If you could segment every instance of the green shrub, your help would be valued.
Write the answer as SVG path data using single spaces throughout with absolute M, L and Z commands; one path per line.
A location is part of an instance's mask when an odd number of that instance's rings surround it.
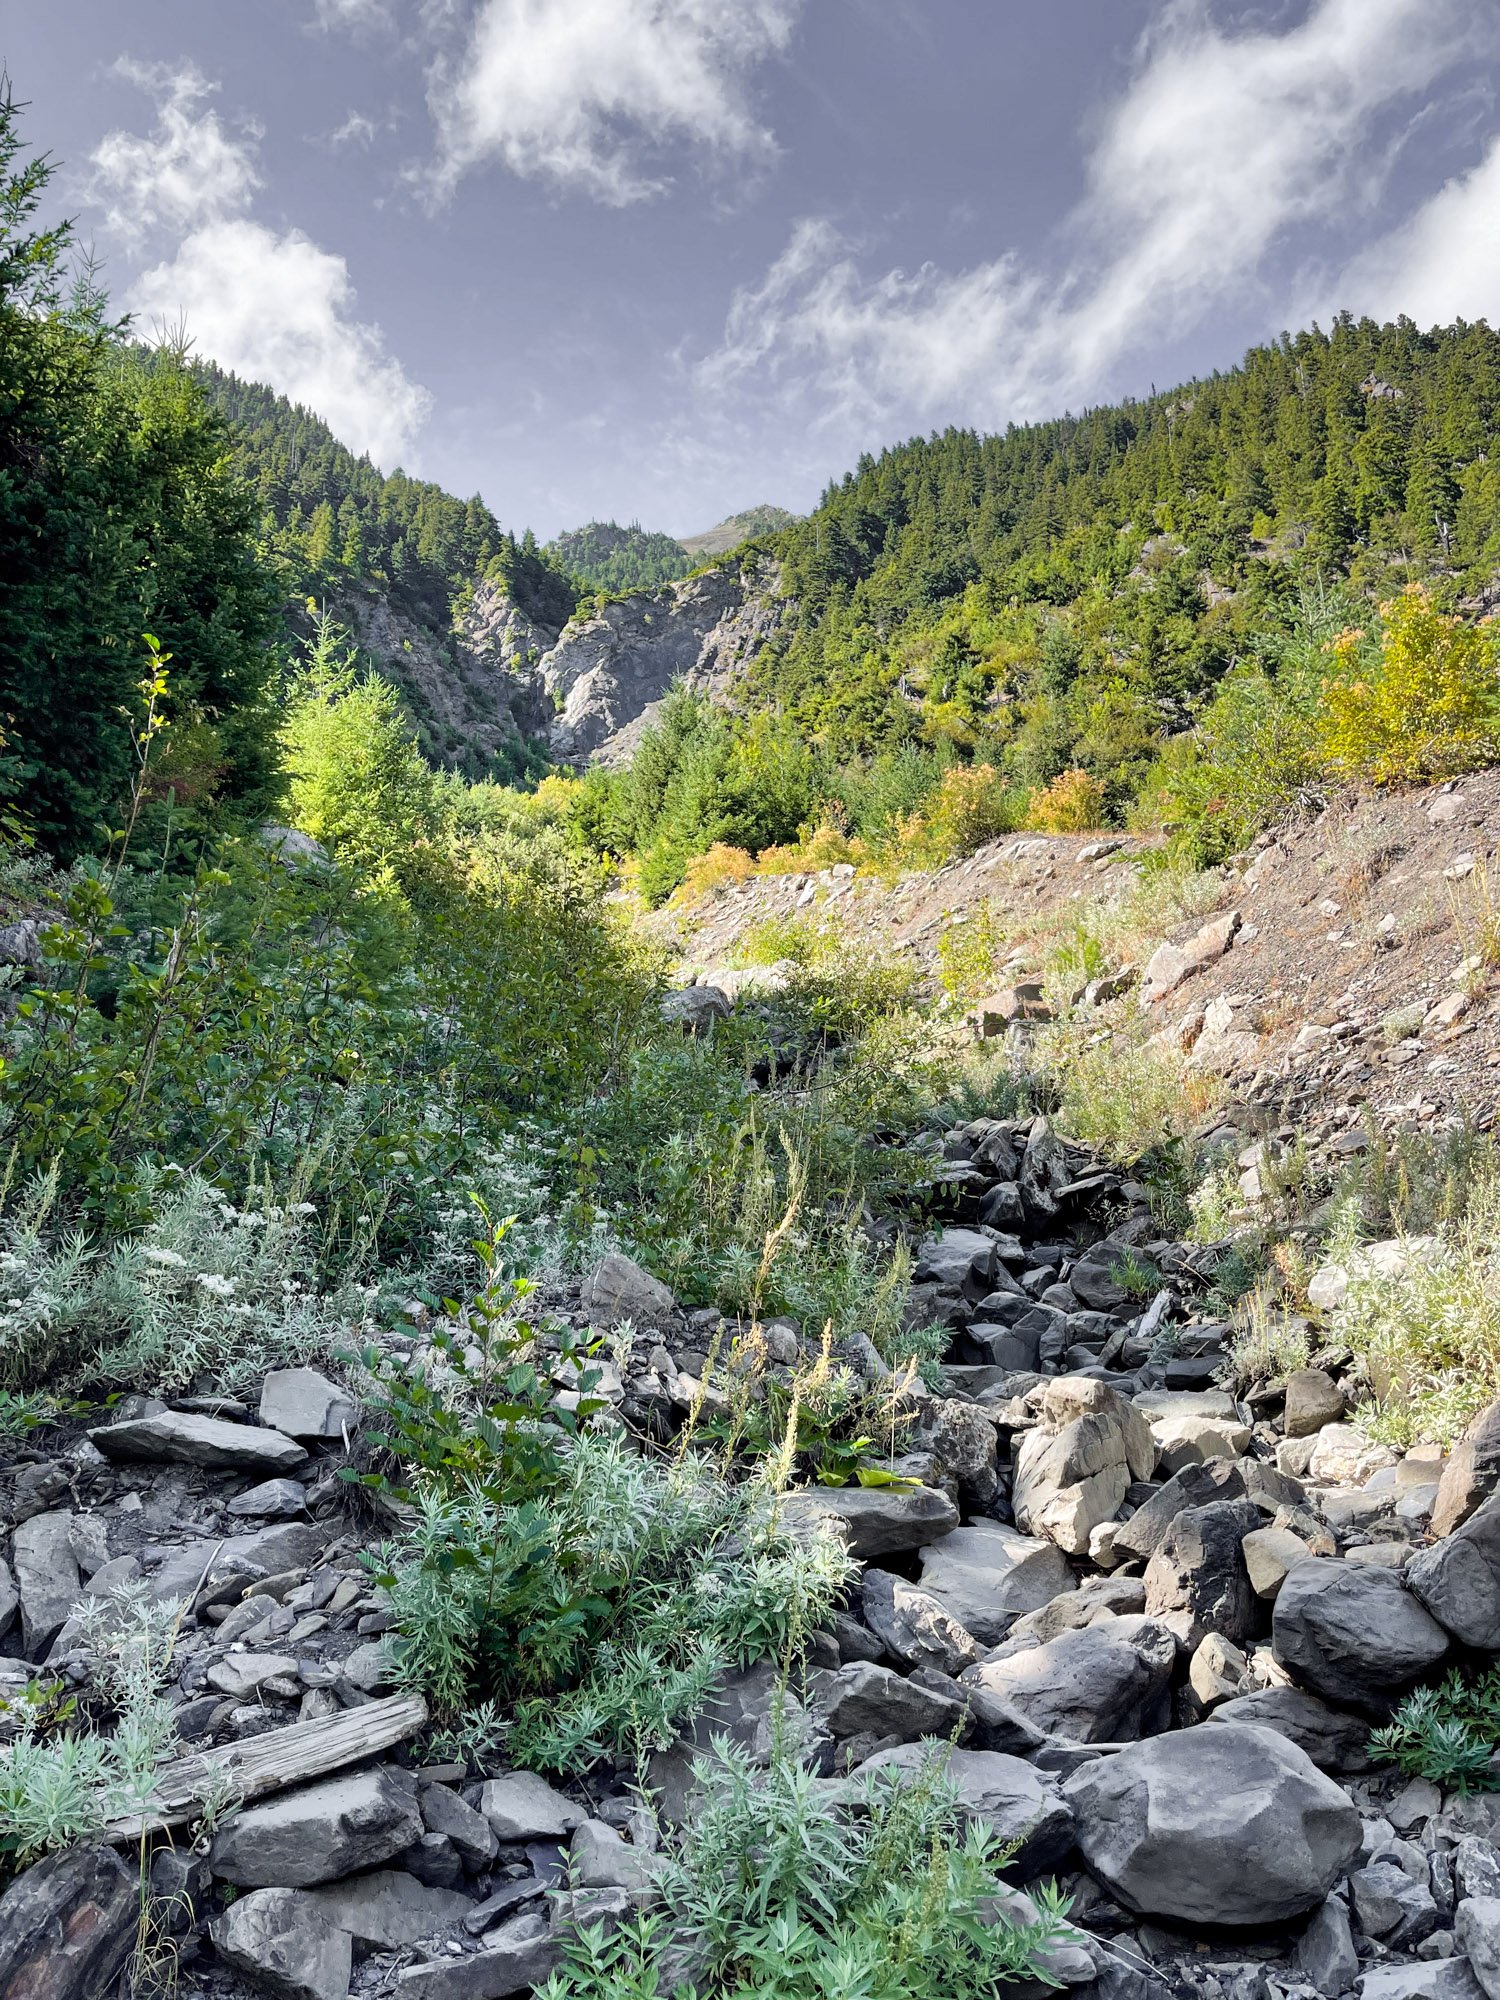
M 610 1936 L 592 1928 L 570 1943 L 564 1967 L 539 1992 L 539 2000 L 642 2000 L 663 1994 L 659 1976 L 669 1957 L 687 2000 L 727 2000 L 752 1993 L 768 2000 L 994 2000 L 1013 1982 L 1035 1977 L 1055 1985 L 1046 1965 L 1047 1949 L 1068 1938 L 1064 1903 L 1045 1890 L 1036 1894 L 1037 1922 L 1013 1923 L 1003 1912 L 1007 1893 L 998 1875 L 1008 1853 L 985 1828 L 961 1827 L 939 1752 L 915 1778 L 883 1774 L 839 1797 L 783 1750 L 759 1771 L 744 1752 L 723 1740 L 694 1768 L 702 1795 L 689 1826 L 657 1866 L 664 1913 L 626 1923 Z
M 1417 1689 L 1400 1703 L 1390 1724 L 1371 1733 L 1370 1752 L 1376 1762 L 1395 1764 L 1406 1776 L 1419 1777 L 1460 1793 L 1500 1788 L 1500 1769 L 1492 1761 L 1500 1741 L 1500 1669 L 1469 1677 L 1454 1669 L 1437 1685 Z
M 1333 771 L 1385 783 L 1430 781 L 1489 766 L 1500 756 L 1500 672 L 1490 631 L 1439 611 L 1427 589 L 1414 584 L 1381 609 L 1378 636 L 1352 628 L 1330 646 L 1332 668 L 1322 696 L 1321 751 Z

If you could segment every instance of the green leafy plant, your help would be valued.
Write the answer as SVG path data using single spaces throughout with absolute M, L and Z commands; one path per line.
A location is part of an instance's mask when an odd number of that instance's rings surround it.
M 677 1842 L 656 1864 L 664 1911 L 627 1922 L 609 1936 L 593 1927 L 570 1941 L 564 1966 L 539 1992 L 539 2000 L 712 2000 L 754 1995 L 760 2000 L 995 2000 L 1012 1981 L 1031 1978 L 1053 1985 L 1046 1952 L 1069 1936 L 1063 1900 L 1046 1890 L 1037 1893 L 1034 1920 L 1012 1921 L 999 1874 L 1009 1852 L 983 1827 L 961 1828 L 939 1751 L 916 1776 L 883 1774 L 836 1796 L 782 1748 L 761 1771 L 744 1752 L 722 1739 L 694 1768 L 699 1794 L 693 1816 Z
M 1460 1792 L 1500 1789 L 1500 1766 L 1493 1761 L 1500 1741 L 1500 1669 L 1493 1668 L 1473 1677 L 1454 1669 L 1437 1685 L 1417 1689 L 1400 1703 L 1390 1724 L 1371 1733 L 1370 1752 L 1377 1762 L 1394 1763 L 1405 1775 L 1425 1778 Z

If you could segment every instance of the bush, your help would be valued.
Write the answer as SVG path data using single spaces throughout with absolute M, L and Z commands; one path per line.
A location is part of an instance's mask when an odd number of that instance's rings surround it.
M 949 767 L 918 810 L 900 823 L 893 845 L 894 854 L 905 864 L 918 867 L 936 867 L 969 854 L 989 840 L 1014 830 L 1020 821 L 1023 801 L 992 764 Z
M 1473 1678 L 1453 1669 L 1438 1686 L 1417 1689 L 1400 1703 L 1390 1724 L 1370 1735 L 1370 1754 L 1377 1763 L 1393 1763 L 1406 1776 L 1423 1778 L 1464 1795 L 1470 1790 L 1500 1789 L 1500 1771 L 1492 1761 L 1500 1735 L 1500 1670 L 1492 1669 Z
M 1331 645 L 1333 669 L 1323 690 L 1322 751 L 1333 771 L 1382 783 L 1430 781 L 1489 766 L 1500 757 L 1500 685 L 1492 631 L 1439 612 L 1425 588 L 1414 584 L 1382 608 L 1379 636 L 1351 629 Z
M 1103 823 L 1106 795 L 1104 785 L 1084 770 L 1074 769 L 1060 774 L 1032 797 L 1026 809 L 1025 823 L 1029 828 L 1048 833 L 1074 833 L 1092 830 Z
M 1070 1136 L 1123 1165 L 1132 1165 L 1167 1141 L 1183 1138 L 1213 1105 L 1222 1088 L 1216 1077 L 1189 1070 L 1179 1048 L 1146 1041 L 1134 1022 L 1103 1033 L 1087 1024 L 1063 1023 L 1038 1037 L 1038 1056 L 1043 1068 L 1055 1074 L 1061 1098 L 1059 1121 Z
M 689 1825 L 657 1867 L 665 1915 L 636 1919 L 610 1935 L 591 1928 L 570 1943 L 564 1967 L 539 1990 L 539 2000 L 645 2000 L 664 1991 L 658 1980 L 669 1960 L 675 1969 L 673 1991 L 685 2000 L 726 2000 L 753 1993 L 765 2000 L 994 2000 L 1013 1982 L 1039 1977 L 1050 1985 L 1045 1953 L 1069 1937 L 1064 1904 L 1047 1890 L 1035 1895 L 1036 1922 L 1014 1922 L 1002 1912 L 1010 1896 L 998 1874 L 1009 1852 L 977 1823 L 962 1828 L 938 1753 L 917 1777 L 877 1776 L 842 1798 L 782 1750 L 764 1771 L 723 1739 L 694 1769 L 703 1797 Z

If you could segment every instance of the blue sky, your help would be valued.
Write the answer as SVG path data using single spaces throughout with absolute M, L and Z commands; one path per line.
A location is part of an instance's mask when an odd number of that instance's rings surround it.
M 350 444 L 464 494 L 479 490 L 507 523 L 542 533 L 609 516 L 685 534 L 761 499 L 803 509 L 862 452 L 948 422 L 998 428 L 1233 364 L 1251 342 L 1345 308 L 1433 323 L 1500 315 L 1500 7 L 1490 0 L 624 0 L 52 0 L 9 12 L 0 45 L 33 144 L 58 156 L 57 199 L 104 258 L 107 283 L 142 326 L 183 323 L 200 351 L 318 408 Z

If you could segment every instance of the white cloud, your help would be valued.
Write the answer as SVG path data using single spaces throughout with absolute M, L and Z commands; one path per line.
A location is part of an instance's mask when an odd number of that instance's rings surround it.
M 379 330 L 354 318 L 355 293 L 344 258 L 320 248 L 299 231 L 278 234 L 247 218 L 214 222 L 186 236 L 174 257 L 141 275 L 130 294 L 132 308 L 149 319 L 184 323 L 198 350 L 244 378 L 265 382 L 318 413 L 350 448 L 388 466 L 397 461 L 427 418 L 432 400 L 389 352 Z
M 432 405 L 428 392 L 409 378 L 377 327 L 357 318 L 355 288 L 345 258 L 322 248 L 297 229 L 275 231 L 246 214 L 261 183 L 255 160 L 257 129 L 231 138 L 213 110 L 199 108 L 213 87 L 191 69 L 164 73 L 122 64 L 122 72 L 152 91 L 162 105 L 152 134 L 111 133 L 93 154 L 94 192 L 111 226 L 132 244 L 146 238 L 175 246 L 135 279 L 124 303 L 139 320 L 184 331 L 196 352 L 249 379 L 261 381 L 319 413 L 348 446 L 388 466 L 408 452 Z
M 390 0 L 314 0 L 314 21 L 319 28 L 332 31 L 353 31 L 390 26 L 392 18 Z
M 1383 318 L 1404 313 L 1423 327 L 1481 318 L 1500 324 L 1500 141 L 1498 137 L 1473 171 L 1451 180 L 1404 225 L 1361 254 L 1348 266 L 1338 284 L 1335 304 Z
M 347 144 L 353 143 L 368 147 L 377 135 L 376 122 L 362 113 L 351 111 L 342 124 L 329 135 L 328 144 L 335 148 Z
M 1368 143 L 1485 35 L 1500 39 L 1478 0 L 1318 0 L 1301 24 L 1282 32 L 1234 32 L 1216 24 L 1205 0 L 1177 0 L 1164 9 L 1142 47 L 1135 77 L 1102 126 L 1089 158 L 1085 194 L 1067 228 L 1062 268 L 1044 274 L 1009 254 L 958 273 L 927 266 L 868 279 L 853 250 L 826 221 L 804 220 L 760 287 L 736 295 L 720 348 L 699 369 L 701 383 L 716 391 L 757 373 L 780 377 L 832 423 L 855 417 L 1002 423 L 1104 395 L 1120 362 L 1152 341 L 1181 335 L 1212 308 L 1257 293 L 1266 255 L 1296 229 L 1316 227 L 1373 204 L 1382 182 Z
M 774 138 L 755 116 L 748 87 L 754 67 L 787 48 L 802 0 L 479 0 L 476 9 L 449 1 L 429 10 L 429 18 L 460 27 L 460 42 L 433 66 L 428 98 L 439 133 L 439 158 L 433 179 L 439 191 L 450 188 L 468 170 L 493 157 L 512 170 L 619 207 L 658 194 L 669 184 L 661 170 L 660 149 L 676 141 L 724 165 L 762 162 L 775 152 Z
M 242 139 L 229 135 L 215 111 L 195 108 L 218 89 L 189 64 L 175 70 L 165 65 L 146 66 L 122 57 L 114 72 L 155 96 L 160 104 L 157 128 L 150 138 L 118 130 L 107 135 L 93 153 L 93 195 L 102 202 L 108 226 L 132 242 L 157 227 L 185 228 L 208 216 L 232 212 L 246 204 L 261 182 L 251 154 L 259 129 L 250 126 Z

